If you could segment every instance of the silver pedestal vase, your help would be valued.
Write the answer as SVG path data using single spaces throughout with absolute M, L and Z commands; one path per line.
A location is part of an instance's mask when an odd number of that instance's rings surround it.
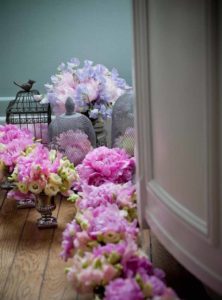
M 57 218 L 52 216 L 52 212 L 56 207 L 55 201 L 55 197 L 53 195 L 52 197 L 42 193 L 38 195 L 36 195 L 35 205 L 37 210 L 41 215 L 41 219 L 40 217 L 37 221 L 37 224 L 38 228 L 42 229 L 49 228 L 53 228 L 57 227 Z
M 34 197 L 27 196 L 27 197 L 21 200 L 16 200 L 16 207 L 19 209 L 34 208 L 35 208 L 35 197 L 33 196 Z
M 10 173 L 7 168 L 3 171 L 3 177 L 0 183 L 0 188 L 6 190 L 11 190 L 14 186 L 14 185 L 11 181 L 10 182 L 8 178 L 10 175 Z

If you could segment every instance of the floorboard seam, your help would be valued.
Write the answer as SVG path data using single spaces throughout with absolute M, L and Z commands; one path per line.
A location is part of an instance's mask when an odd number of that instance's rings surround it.
M 1 210 L 4 204 L 5 200 L 7 197 L 7 193 L 6 191 L 3 199 L 3 200 L 1 204 L 0 209 Z
M 15 261 L 15 259 L 17 252 L 22 236 L 22 235 L 24 231 L 25 226 L 28 218 L 29 212 L 30 214 L 30 209 L 29 209 L 26 215 L 24 223 L 22 227 L 22 229 L 19 237 L 18 242 L 16 246 L 13 259 L 10 267 L 9 267 L 7 276 L 2 290 L 3 292 L 3 296 L 4 294 L 5 289 L 9 276 L 11 271 L 14 263 Z
M 42 299 L 41 298 L 41 295 L 42 289 L 44 282 L 46 272 L 48 265 L 49 258 L 50 254 L 50 250 L 54 239 L 55 233 L 56 228 L 54 228 L 52 233 L 48 249 L 47 254 L 47 258 L 45 266 L 43 272 L 41 285 L 40 286 L 38 300 Z M 57 210 L 57 214 L 56 216 L 58 221 L 58 219 L 59 213 L 61 205 L 62 198 L 60 197 L 58 211 Z

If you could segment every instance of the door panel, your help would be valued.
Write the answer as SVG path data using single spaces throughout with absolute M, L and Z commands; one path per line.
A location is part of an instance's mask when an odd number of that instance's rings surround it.
M 137 141 L 138 147 L 137 151 L 139 196 L 139 212 L 141 222 L 148 223 L 164 245 L 181 263 L 198 277 L 218 292 L 222 293 L 222 284 L 221 233 L 219 226 L 220 205 L 219 182 L 219 122 L 218 83 L 217 30 L 215 1 L 199 0 L 171 0 L 163 1 L 159 0 L 139 1 L 134 0 L 133 4 L 134 20 L 134 47 L 135 73 Z

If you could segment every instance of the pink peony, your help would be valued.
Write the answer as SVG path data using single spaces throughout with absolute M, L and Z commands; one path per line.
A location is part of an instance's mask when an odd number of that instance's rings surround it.
M 91 152 L 87 154 L 81 165 L 80 164 L 77 168 L 80 178 L 80 182 L 92 185 L 98 186 L 107 182 L 120 183 L 124 183 L 130 181 L 135 171 L 135 162 L 134 158 L 130 158 L 128 154 L 124 150 L 115 148 L 114 149 L 110 149 L 104 146 L 95 149 Z

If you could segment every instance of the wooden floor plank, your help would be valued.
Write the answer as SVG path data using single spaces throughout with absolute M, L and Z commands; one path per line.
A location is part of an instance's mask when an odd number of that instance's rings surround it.
M 11 199 L 5 199 L 1 210 L 0 211 L 0 246 L 1 244 L 0 251 L 0 299 L 4 300 L 3 290 L 5 285 L 7 281 L 7 277 L 13 262 L 18 245 L 26 220 L 28 214 L 28 210 L 17 210 L 15 200 Z
M 39 298 L 40 288 L 42 284 L 43 274 L 46 266 L 52 240 L 54 229 L 49 229 L 39 230 L 36 225 L 36 220 L 39 216 L 39 214 L 35 209 L 31 209 L 29 213 L 27 220 L 25 224 L 23 233 L 20 240 L 15 257 L 14 262 L 10 270 L 5 287 L 3 294 L 2 300 L 36 300 Z M 58 205 L 57 208 L 53 215 L 57 215 L 58 211 Z
M 59 255 L 61 251 L 61 245 L 62 233 L 64 230 L 67 223 L 74 219 L 74 209 L 73 204 L 65 200 L 61 200 L 61 206 L 59 211 L 58 220 L 58 227 L 54 234 L 52 245 L 46 270 L 40 295 L 40 300 L 46 300 L 50 299 L 61 300 L 75 300 L 76 294 L 69 283 L 67 281 L 66 276 L 64 271 L 66 267 L 71 265 L 71 260 L 66 263 L 61 259 L 60 259 Z
M 5 190 L 1 190 L 0 188 L 0 210 L 2 207 L 7 193 Z

